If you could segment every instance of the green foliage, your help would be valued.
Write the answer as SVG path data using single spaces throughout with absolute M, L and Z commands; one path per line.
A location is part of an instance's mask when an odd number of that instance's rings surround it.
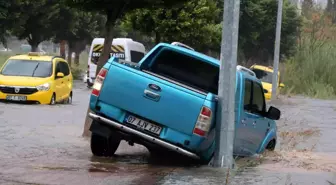
M 277 1 L 271 0 L 241 0 L 241 14 L 239 32 L 239 47 L 241 51 L 245 56 L 245 60 L 247 61 L 251 60 L 252 62 L 265 63 L 273 57 L 277 14 Z M 281 37 L 281 55 L 285 55 L 290 56 L 295 50 L 295 44 L 299 29 L 301 20 L 296 11 L 295 7 L 285 0 L 283 8 L 282 26 Z
M 5 0 L 0 0 L 0 43 L 2 43 L 5 47 L 7 43 L 6 40 L 6 38 L 9 34 L 8 30 L 9 30 L 12 23 L 8 18 L 9 14 L 8 9 L 11 3 Z
M 89 44 L 93 38 L 99 36 L 103 30 L 104 24 L 106 20 L 105 17 L 97 13 L 93 13 L 79 10 L 61 4 L 59 11 L 59 19 L 54 23 L 55 31 L 55 36 L 54 41 L 58 42 L 62 40 L 66 40 L 72 43 L 78 41 L 83 41 L 87 44 Z
M 155 42 L 165 42 L 180 41 L 192 46 L 199 51 L 206 52 L 209 50 L 220 51 L 223 4 L 223 0 L 190 0 L 179 7 L 171 8 L 165 8 L 150 7 L 139 10 L 135 10 L 127 14 L 122 26 L 129 30 L 138 30 L 147 35 L 154 37 Z M 277 2 L 273 0 L 241 0 L 240 29 L 239 41 L 240 59 L 247 61 L 251 61 L 261 63 L 265 63 L 273 57 L 276 24 L 277 8 Z M 283 11 L 282 36 L 281 45 L 281 55 L 290 56 L 294 54 L 295 50 L 295 44 L 301 21 L 294 7 L 285 0 Z
M 310 44 L 307 43 L 301 47 L 294 57 L 289 60 L 285 63 L 285 73 L 284 78 L 286 87 L 291 88 L 293 94 L 301 94 L 317 98 L 323 98 L 323 99 L 336 97 L 336 77 L 335 73 L 336 69 L 336 64 L 335 62 L 336 54 L 334 51 L 336 50 L 336 46 L 335 42 L 330 42 L 318 48 L 313 52 L 311 52 Z
M 123 25 L 127 28 L 131 28 L 135 30 L 138 30 L 147 35 L 155 37 L 155 43 L 164 42 L 168 42 L 179 41 L 189 45 L 201 51 L 206 51 L 213 48 L 219 49 L 221 29 L 218 19 L 220 16 L 220 10 L 217 6 L 217 3 L 213 0 L 191 0 L 184 3 L 183 6 L 168 8 L 157 8 L 155 5 L 144 9 L 133 11 L 126 15 Z
M 75 67 L 71 66 L 71 72 L 73 76 L 74 79 L 76 80 L 80 80 L 82 78 L 84 70 L 78 67 Z
M 13 25 L 12 34 L 20 39 L 26 39 L 31 46 L 34 51 L 42 41 L 49 40 L 54 34 L 53 23 L 58 20 L 58 13 L 59 5 L 57 1 L 43 0 L 37 0 L 33 1 L 27 0 L 12 0 L 10 6 L 8 10 L 10 13 L 10 19 L 16 23 Z
M 187 1 L 188 0 L 62 0 L 68 5 L 79 8 L 80 9 L 88 11 L 102 11 L 102 10 L 106 12 L 109 11 L 113 11 L 121 8 L 121 12 L 126 12 L 131 10 L 144 8 L 153 5 L 157 7 L 170 7 L 179 3 Z
M 14 55 L 14 53 L 10 52 L 0 52 L 0 69 L 6 61 L 7 61 L 10 56 Z
M 158 7 L 169 7 L 173 5 L 178 4 L 187 0 L 108 0 L 63 0 L 66 4 L 79 9 L 86 11 L 95 12 L 99 11 L 100 12 L 104 12 L 106 16 L 105 33 L 104 49 L 103 49 L 101 57 L 99 59 L 97 66 L 97 74 L 101 68 L 105 63 L 109 57 L 109 52 L 110 44 L 112 41 L 114 36 L 113 33 L 113 29 L 118 19 L 123 18 L 126 13 L 133 10 L 143 8 L 147 6 L 154 5 Z

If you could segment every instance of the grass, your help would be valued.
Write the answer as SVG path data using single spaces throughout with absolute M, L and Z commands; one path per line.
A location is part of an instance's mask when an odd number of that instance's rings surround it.
M 2 67 L 2 66 L 6 61 L 9 57 L 15 55 L 14 53 L 10 52 L 0 52 L 0 67 Z
M 76 79 L 81 79 L 82 77 L 82 75 L 85 71 L 87 69 L 88 55 L 87 53 L 83 52 L 80 56 L 80 61 L 78 66 L 75 65 L 73 61 L 72 62 L 71 70 L 73 74 L 75 80 Z M 14 55 L 18 54 L 19 53 L 7 52 L 0 52 L 0 69 L 4 63 L 5 63 L 8 58 Z M 51 55 L 56 56 L 60 54 L 58 54 L 52 53 L 48 54 Z
M 299 94 L 304 95 L 315 98 L 324 99 L 332 99 L 336 98 L 336 73 L 335 75 L 336 67 L 336 44 L 330 42 L 320 47 L 313 51 L 306 45 L 299 49 L 296 55 L 292 58 L 285 62 L 285 70 L 284 81 L 286 85 L 287 94 Z

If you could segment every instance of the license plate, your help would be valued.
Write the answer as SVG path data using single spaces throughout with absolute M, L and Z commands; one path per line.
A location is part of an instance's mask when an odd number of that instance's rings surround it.
M 125 122 L 136 126 L 137 128 L 148 131 L 155 134 L 159 135 L 162 129 L 162 127 L 156 125 L 143 120 L 135 117 L 131 115 L 130 115 L 125 118 Z
M 27 99 L 27 97 L 25 96 L 17 96 L 7 95 L 6 98 L 6 100 L 17 101 L 26 101 Z

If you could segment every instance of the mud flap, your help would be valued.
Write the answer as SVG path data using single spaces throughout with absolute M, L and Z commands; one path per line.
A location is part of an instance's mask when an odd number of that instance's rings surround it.
M 110 128 L 99 123 L 100 122 L 93 121 L 90 127 L 90 130 L 91 132 L 106 138 L 109 138 L 112 134 L 112 132 Z

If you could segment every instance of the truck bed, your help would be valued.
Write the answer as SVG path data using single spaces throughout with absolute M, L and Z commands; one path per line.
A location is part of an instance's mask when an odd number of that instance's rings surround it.
M 192 135 L 192 132 L 199 114 L 206 98 L 206 94 L 195 91 L 185 87 L 164 79 L 158 75 L 154 75 L 149 72 L 139 70 L 116 62 L 112 62 L 102 89 L 102 93 L 99 97 L 98 101 L 120 108 L 127 114 L 131 114 L 148 120 L 157 124 L 163 127 L 169 126 L 170 128 L 188 135 Z

